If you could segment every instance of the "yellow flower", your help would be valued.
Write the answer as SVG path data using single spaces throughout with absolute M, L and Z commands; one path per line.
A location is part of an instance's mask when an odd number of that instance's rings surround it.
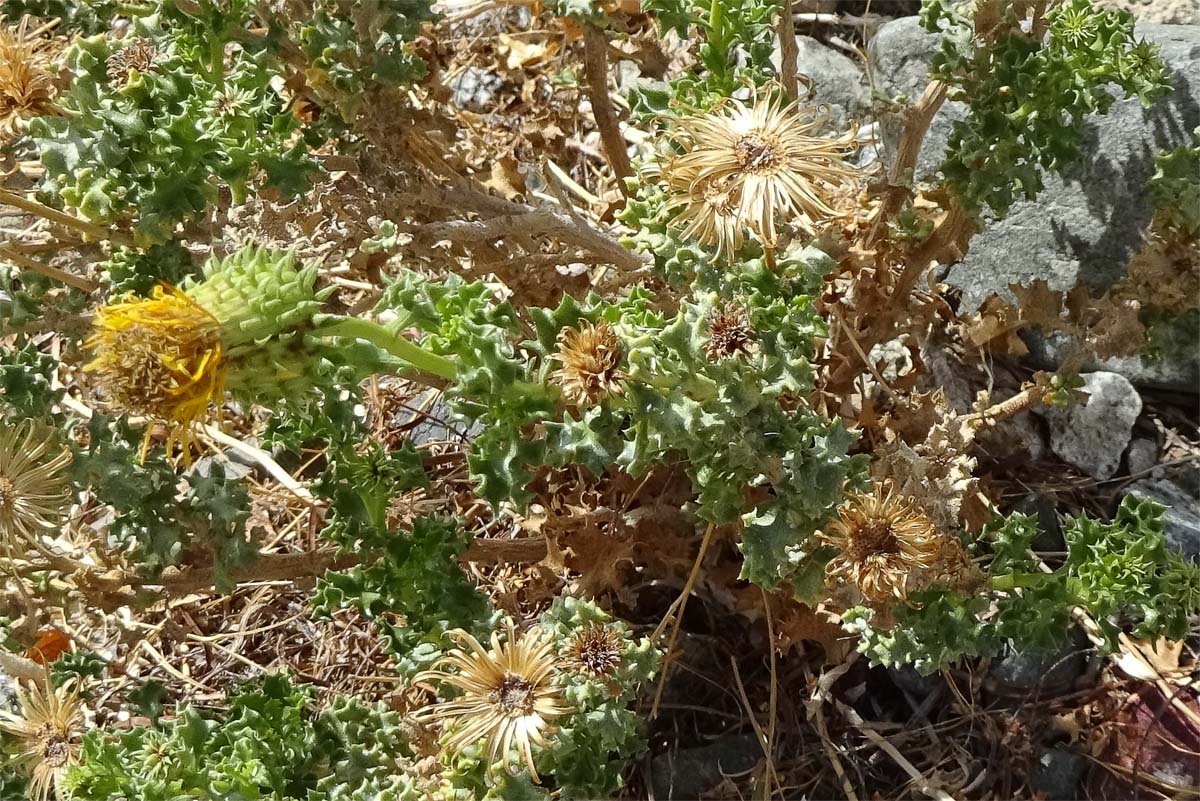
M 0 729 L 16 739 L 16 760 L 26 768 L 30 776 L 29 797 L 35 801 L 46 801 L 52 796 L 64 798 L 61 785 L 67 769 L 77 760 L 78 740 L 84 721 L 82 701 L 78 693 L 68 686 L 51 688 L 47 677 L 45 686 L 30 685 L 28 689 L 17 688 L 18 713 L 0 711 Z
M 624 643 L 616 630 L 594 621 L 576 629 L 567 640 L 566 661 L 569 668 L 595 679 L 610 678 L 622 662 Z
M 877 483 L 871 494 L 851 494 L 838 511 L 838 517 L 821 536 L 822 541 L 840 550 L 827 566 L 827 575 L 832 579 L 844 579 L 854 585 L 869 602 L 881 603 L 893 599 L 906 600 L 910 581 L 937 566 L 943 551 L 943 540 L 929 520 L 915 508 L 913 502 L 896 496 L 890 482 Z
M 0 133 L 3 139 L 11 138 L 19 132 L 22 120 L 29 117 L 55 113 L 52 102 L 55 90 L 45 51 L 46 40 L 31 38 L 27 35 L 28 18 L 24 18 L 16 28 L 0 24 Z
M 743 228 L 747 228 L 770 250 L 778 243 L 776 220 L 797 224 L 812 236 L 820 224 L 838 215 L 831 203 L 831 192 L 855 181 L 859 173 L 843 159 L 856 149 L 855 128 L 835 139 L 811 134 L 824 123 L 824 116 L 817 107 L 799 108 L 796 103 L 784 106 L 765 92 L 749 104 L 730 97 L 709 111 L 681 119 L 670 136 L 683 152 L 670 158 L 663 171 L 672 209 L 682 207 L 671 222 L 683 227 L 683 233 L 706 245 L 717 245 L 719 255 L 730 259 L 741 242 Z
M 11 553 L 24 550 L 24 546 L 34 540 L 38 531 L 54 528 L 70 497 L 70 490 L 62 471 L 71 461 L 70 451 L 65 449 L 50 458 L 43 459 L 55 441 L 54 433 L 48 429 L 40 431 L 31 420 L 15 425 L 4 422 L 0 435 L 0 539 L 6 552 Z
M 561 388 L 565 401 L 577 406 L 590 405 L 611 396 L 621 396 L 625 392 L 621 383 L 625 377 L 619 368 L 622 353 L 620 340 L 604 320 L 595 325 L 583 320 L 578 328 L 564 328 L 558 336 L 558 353 L 553 357 L 563 365 L 550 377 Z
M 122 299 L 100 308 L 95 317 L 93 334 L 85 344 L 96 356 L 84 369 L 93 373 L 110 400 L 124 409 L 162 420 L 173 426 L 167 452 L 176 441 L 183 443 L 186 454 L 195 430 L 211 403 L 223 399 L 225 376 L 220 323 L 211 313 L 176 288 L 158 285 L 148 299 Z M 143 445 L 143 457 L 149 441 L 149 431 Z
M 506 639 L 502 644 L 498 633 L 493 633 L 488 650 L 476 638 L 461 630 L 451 633 L 464 648 L 455 648 L 434 669 L 418 675 L 417 680 L 433 680 L 447 684 L 462 692 L 458 697 L 431 705 L 417 713 L 418 719 L 446 721 L 449 732 L 444 747 L 456 755 L 483 739 L 487 744 L 489 777 L 495 762 L 502 761 L 511 773 L 510 751 L 515 747 L 534 783 L 540 781 L 533 763 L 532 746 L 546 746 L 545 735 L 553 730 L 552 720 L 569 712 L 553 681 L 557 668 L 553 641 L 536 629 L 519 636 L 510 619 L 506 624 Z

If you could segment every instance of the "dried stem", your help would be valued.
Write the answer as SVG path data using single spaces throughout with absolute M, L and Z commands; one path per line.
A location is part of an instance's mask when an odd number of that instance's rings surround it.
M 874 239 L 878 231 L 898 212 L 911 191 L 912 175 L 920 149 L 932 120 L 946 98 L 947 86 L 940 81 L 934 80 L 929 83 L 915 106 L 908 111 L 905 126 L 899 143 L 895 161 L 889 174 L 888 186 L 883 205 L 877 217 L 870 238 Z
M 519 218 L 523 235 L 533 237 L 555 237 L 562 243 L 572 245 L 600 256 L 616 267 L 633 272 L 641 271 L 650 265 L 650 257 L 631 252 L 611 236 L 596 230 L 567 214 L 550 208 L 536 208 L 463 187 L 430 188 L 420 194 L 418 203 L 423 202 L 440 208 L 475 213 L 481 216 L 508 218 L 498 223 L 502 229 L 506 224 L 511 232 L 515 220 Z M 456 241 L 481 241 L 498 228 L 494 226 L 475 227 L 460 225 L 438 229 L 448 238 L 457 237 Z M 450 224 L 437 223 L 432 225 L 445 226 Z
M 608 78 L 607 39 L 603 31 L 591 24 L 585 24 L 583 34 L 585 71 L 588 95 L 608 160 L 615 174 L 618 187 L 624 195 L 629 195 L 624 179 L 633 175 L 623 136 L 620 131 L 618 118 L 609 93 Z
M 798 45 L 796 39 L 792 0 L 781 0 L 779 15 L 777 23 L 777 32 L 780 44 L 781 71 L 780 76 L 784 91 L 789 101 L 795 101 L 798 96 Z
M 47 673 L 45 667 L 27 658 L 0 649 L 0 671 L 15 678 L 35 682 L 44 681 Z
M 12 206 L 45 219 L 49 221 L 77 231 L 96 241 L 109 241 L 128 246 L 134 245 L 132 238 L 122 232 L 78 218 L 7 189 L 0 188 L 0 204 Z
M 1017 394 L 1005 400 L 991 406 L 981 412 L 967 416 L 965 420 L 978 421 L 985 425 L 990 426 L 1029 410 L 1045 402 L 1046 391 L 1043 387 L 1035 384 L 1026 388 Z
M 0 244 L 0 258 L 20 267 L 45 276 L 77 289 L 89 293 L 95 290 L 98 286 L 94 281 L 51 266 L 23 254 L 15 250 L 9 244 Z

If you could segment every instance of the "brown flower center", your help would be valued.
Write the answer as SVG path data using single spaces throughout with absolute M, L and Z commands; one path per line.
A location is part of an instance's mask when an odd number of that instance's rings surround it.
M 492 691 L 490 701 L 502 712 L 507 715 L 516 717 L 531 714 L 533 707 L 532 684 L 522 677 L 515 674 L 506 674 L 496 689 Z
M 734 147 L 740 167 L 746 172 L 755 173 L 769 172 L 777 167 L 781 160 L 778 150 L 778 143 L 757 133 L 753 133 L 742 136 L 737 142 Z
M 594 677 L 604 676 L 612 672 L 620 665 L 622 653 L 621 644 L 613 633 L 600 625 L 594 623 L 574 633 L 572 640 L 572 657 L 582 671 Z
M 851 561 L 862 562 L 872 556 L 895 554 L 900 550 L 898 540 L 889 522 L 882 519 L 873 519 L 865 522 L 855 530 L 850 542 L 847 554 Z
M 14 503 L 16 495 L 16 488 L 14 482 L 8 476 L 0 476 L 0 512 L 6 512 L 10 511 Z
M 53 768 L 58 768 L 67 764 L 70 756 L 70 746 L 67 738 L 57 731 L 49 724 L 45 724 L 40 733 L 42 745 L 41 752 L 43 762 Z

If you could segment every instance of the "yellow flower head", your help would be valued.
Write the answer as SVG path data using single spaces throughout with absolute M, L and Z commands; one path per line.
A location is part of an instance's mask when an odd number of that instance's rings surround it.
M 682 152 L 670 158 L 663 171 L 672 208 L 680 208 L 672 222 L 702 244 L 718 246 L 718 254 L 730 258 L 742 241 L 742 228 L 747 228 L 770 250 L 777 246 L 777 220 L 798 224 L 811 235 L 820 223 L 837 216 L 831 202 L 831 192 L 858 179 L 858 171 L 843 160 L 856 149 L 855 128 L 836 139 L 812 135 L 825 121 L 818 107 L 799 108 L 796 103 L 784 106 L 766 92 L 748 104 L 730 97 L 708 112 L 680 119 L 671 136 Z
M 314 264 L 297 267 L 293 254 L 248 245 L 223 257 L 211 257 L 203 268 L 203 279 L 186 281 L 180 290 L 160 283 L 149 298 L 118 298 L 96 311 L 93 334 L 85 344 L 95 356 L 84 368 L 96 376 L 98 385 L 116 408 L 162 421 L 171 427 L 167 448 L 182 442 L 185 462 L 196 431 L 211 404 L 221 405 L 228 390 L 248 404 L 303 397 L 320 377 L 321 342 L 310 336 L 316 326 L 313 319 L 334 287 L 315 290 L 318 267 Z M 143 457 L 149 441 L 149 434 L 143 444 Z
M 580 407 L 598 402 L 610 396 L 621 396 L 625 392 L 622 383 L 625 376 L 619 368 L 622 353 L 620 339 L 604 320 L 595 325 L 583 320 L 578 328 L 564 328 L 558 336 L 558 352 L 554 357 L 563 366 L 552 375 L 552 380 L 560 387 L 567 402 Z
M 19 132 L 22 119 L 54 113 L 52 102 L 55 90 L 45 51 L 46 40 L 29 37 L 27 33 L 28 18 L 23 19 L 15 29 L 3 24 L 0 17 L 0 132 L 6 140 Z
M 50 458 L 43 458 L 51 448 L 55 440 L 52 430 L 40 430 L 31 420 L 15 426 L 6 421 L 0 421 L 4 428 L 0 433 L 0 542 L 7 553 L 20 552 L 36 537 L 38 531 L 53 528 L 70 498 L 70 490 L 62 470 L 71 462 L 70 451 L 65 448 Z
M 29 796 L 34 801 L 47 801 L 53 796 L 63 798 L 61 785 L 67 770 L 77 760 L 78 742 L 84 721 L 82 700 L 76 690 L 66 686 L 51 688 L 48 678 L 45 687 L 32 685 L 27 689 L 17 688 L 18 713 L 0 711 L 0 729 L 14 738 L 17 746 L 16 759 L 30 773 Z
M 417 680 L 434 680 L 457 688 L 462 693 L 455 698 L 431 705 L 417 713 L 418 719 L 446 721 L 449 731 L 444 748 L 456 755 L 483 739 L 487 741 L 488 775 L 497 761 L 503 761 L 510 773 L 515 767 L 510 761 L 510 752 L 514 746 L 534 782 L 540 781 L 533 763 L 532 745 L 546 746 L 545 735 L 554 729 L 551 721 L 569 712 L 553 680 L 558 668 L 552 640 L 536 629 L 519 636 L 510 619 L 506 624 L 506 639 L 502 644 L 499 633 L 493 633 L 488 650 L 475 637 L 461 630 L 451 633 L 464 648 L 453 649 L 436 668 L 418 675 Z
M 877 483 L 872 494 L 851 494 L 838 511 L 838 517 L 821 536 L 822 540 L 840 551 L 826 567 L 830 579 L 843 579 L 855 586 L 869 602 L 881 603 L 894 599 L 906 600 L 911 578 L 938 565 L 943 549 L 943 540 L 927 517 L 917 510 L 911 501 L 896 496 L 890 482 Z
M 96 314 L 93 334 L 85 344 L 96 356 L 84 369 L 93 372 L 110 400 L 124 409 L 165 421 L 172 426 L 172 441 L 190 442 L 196 425 L 203 419 L 211 402 L 222 400 L 225 381 L 225 368 L 219 321 L 209 312 L 182 292 L 172 287 L 159 284 L 148 299 L 122 299 L 104 306 Z

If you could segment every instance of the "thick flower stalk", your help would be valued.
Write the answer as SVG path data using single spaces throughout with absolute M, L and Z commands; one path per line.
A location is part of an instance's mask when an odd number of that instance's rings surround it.
M 445 721 L 449 728 L 444 747 L 455 755 L 482 740 L 486 740 L 489 777 L 495 763 L 502 761 L 511 773 L 515 767 L 510 760 L 510 753 L 514 747 L 534 782 L 540 781 L 534 765 L 532 747 L 546 745 L 546 735 L 554 729 L 553 720 L 569 712 L 554 681 L 559 666 L 554 651 L 554 641 L 537 629 L 518 635 L 511 620 L 507 621 L 505 642 L 494 631 L 488 650 L 474 637 L 463 631 L 451 632 L 463 647 L 455 649 L 434 669 L 418 675 L 417 680 L 433 680 L 455 688 L 462 693 L 457 697 L 431 705 L 417 714 L 420 718 Z
M 344 367 L 365 371 L 380 368 L 379 349 L 399 357 L 403 364 L 442 376 L 453 375 L 454 364 L 426 352 L 374 322 L 317 314 L 332 288 L 315 290 L 316 265 L 297 267 L 292 255 L 247 246 L 223 259 L 209 260 L 202 279 L 176 288 L 159 284 L 149 298 L 121 297 L 97 310 L 93 333 L 86 344 L 95 357 L 86 366 L 109 401 L 120 409 L 169 424 L 168 451 L 177 443 L 184 445 L 184 457 L 211 405 L 221 405 L 227 391 L 252 404 L 304 398 Z M 335 338 L 370 341 L 369 352 L 329 341 Z
M 856 183 L 860 173 L 844 159 L 857 148 L 854 128 L 835 139 L 814 135 L 826 118 L 817 107 L 784 106 L 770 94 L 762 94 L 748 104 L 731 97 L 707 112 L 680 119 L 670 137 L 680 152 L 669 158 L 662 171 L 675 215 L 672 223 L 681 228 L 683 235 L 706 245 L 717 245 L 718 255 L 730 258 L 742 243 L 746 228 L 770 251 L 778 247 L 777 222 L 794 223 L 811 235 L 821 223 L 837 216 L 831 195 Z

